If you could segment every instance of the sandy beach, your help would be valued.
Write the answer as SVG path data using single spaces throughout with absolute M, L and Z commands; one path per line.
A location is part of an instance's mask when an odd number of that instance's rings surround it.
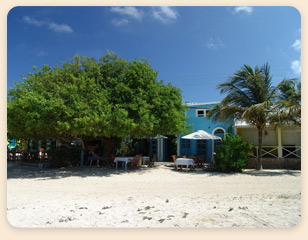
M 242 173 L 227 174 L 203 171 L 199 168 L 194 172 L 174 170 L 172 164 L 168 165 L 158 165 L 153 168 L 142 167 L 136 170 L 131 170 L 89 167 L 82 168 L 42 169 L 35 167 L 21 165 L 9 167 L 7 174 L 7 216 L 9 223 L 15 227 L 26 228 L 286 228 L 296 226 L 301 220 L 301 171 L 277 170 L 266 170 L 260 171 L 246 170 Z

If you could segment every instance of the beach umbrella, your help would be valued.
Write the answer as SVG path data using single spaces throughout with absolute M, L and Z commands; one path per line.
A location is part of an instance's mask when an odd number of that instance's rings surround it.
M 209 133 L 203 130 L 199 130 L 195 132 L 184 136 L 181 138 L 186 139 L 203 140 L 221 140 L 221 137 L 219 137 L 215 135 Z
M 212 140 L 212 147 L 213 145 L 213 140 L 221 140 L 221 137 L 219 137 L 215 135 L 209 133 L 203 130 L 199 130 L 197 131 L 192 133 L 184 136 L 181 138 L 185 139 L 200 140 Z M 213 157 L 214 151 L 212 151 L 212 157 L 211 161 L 215 162 Z

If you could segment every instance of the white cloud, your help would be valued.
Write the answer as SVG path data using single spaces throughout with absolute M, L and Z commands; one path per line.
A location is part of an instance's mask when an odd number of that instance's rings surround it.
M 243 12 L 250 15 L 253 11 L 253 7 L 245 6 L 237 6 L 239 7 L 234 7 L 233 12 L 233 14 L 237 14 L 238 13 Z
M 60 24 L 52 23 L 47 24 L 49 25 L 49 29 L 52 29 L 54 31 L 64 33 L 72 33 L 73 31 L 73 30 L 69 25 L 65 24 Z
M 39 21 L 33 18 L 31 18 L 28 16 L 24 16 L 23 19 L 25 22 L 31 25 L 40 26 L 44 24 L 47 24 L 43 21 Z
M 272 51 L 271 47 L 266 47 L 265 49 L 266 53 L 271 54 L 272 52 Z
M 206 47 L 211 50 L 216 50 L 218 48 L 217 45 L 217 43 L 216 45 L 212 39 L 206 44 Z
M 296 50 L 299 50 L 300 52 L 301 48 L 301 40 L 297 39 L 291 46 L 292 47 Z
M 127 6 L 129 7 L 111 7 L 110 11 L 116 13 L 120 13 L 118 14 L 128 16 L 135 19 L 139 21 L 141 21 L 143 17 L 143 11 L 139 10 L 135 7 Z
M 39 52 L 38 51 L 37 56 L 42 57 L 46 56 L 49 54 L 45 51 L 43 50 Z
M 288 55 L 283 49 L 279 49 L 279 54 L 284 57 L 287 57 Z
M 65 24 L 58 24 L 53 22 L 49 22 L 41 21 L 35 19 L 28 16 L 24 16 L 23 19 L 26 23 L 31 25 L 38 26 L 44 26 L 42 25 L 48 26 L 48 28 L 56 32 L 65 33 L 72 33 L 73 31 L 73 30 L 69 25 Z
M 166 6 L 162 6 L 160 7 L 154 7 L 153 10 L 152 14 L 154 18 L 160 21 L 165 24 L 169 24 L 170 23 L 175 22 L 178 17 L 179 16 L 177 12 L 174 8 Z
M 224 45 L 221 39 L 219 38 L 221 37 L 217 37 L 214 39 L 215 38 L 210 38 L 206 44 L 206 47 L 210 50 L 215 50 L 219 49 L 219 48 L 224 46 Z
M 295 60 L 291 62 L 291 68 L 296 75 L 300 75 L 301 73 L 301 61 L 299 60 Z
M 115 26 L 123 26 L 128 24 L 129 22 L 129 20 L 127 19 L 113 19 L 112 22 Z
M 121 19 L 113 19 L 112 22 L 115 26 L 122 26 L 126 25 L 130 22 L 129 19 L 133 19 L 137 20 L 141 22 L 143 20 L 144 16 L 152 16 L 156 20 L 158 20 L 165 24 L 167 24 L 175 22 L 179 15 L 178 14 L 176 10 L 172 7 L 164 6 L 156 7 L 152 7 L 152 12 L 148 12 L 146 15 L 143 11 L 136 7 L 130 7 L 111 7 L 110 10 L 111 12 L 116 13 L 124 17 Z

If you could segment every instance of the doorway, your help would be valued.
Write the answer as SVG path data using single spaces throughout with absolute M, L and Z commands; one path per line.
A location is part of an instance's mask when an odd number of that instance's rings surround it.
M 177 137 L 174 135 L 166 135 L 167 138 L 164 140 L 166 140 L 165 149 L 165 156 L 164 161 L 170 162 L 169 161 L 173 162 L 172 161 L 172 155 L 177 155 Z

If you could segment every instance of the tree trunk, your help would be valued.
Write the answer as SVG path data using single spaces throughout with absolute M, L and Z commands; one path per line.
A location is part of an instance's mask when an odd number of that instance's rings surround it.
M 82 148 L 81 151 L 81 152 L 80 167 L 83 168 L 84 166 L 84 159 L 85 145 L 83 140 L 81 139 L 79 139 L 81 143 Z
M 262 160 L 261 156 L 262 152 L 262 137 L 263 129 L 258 129 L 258 152 L 257 157 L 258 161 L 257 170 L 261 170 L 263 169 L 262 166 Z
M 80 166 L 82 169 L 84 166 L 84 150 L 82 147 L 81 151 L 81 155 Z
M 13 152 L 13 160 L 15 163 L 16 159 L 16 147 L 15 147 L 12 152 Z
M 112 157 L 111 157 L 113 142 L 112 144 L 112 139 L 110 138 L 106 139 L 104 139 L 104 158 L 106 161 L 108 166 L 112 165 Z

